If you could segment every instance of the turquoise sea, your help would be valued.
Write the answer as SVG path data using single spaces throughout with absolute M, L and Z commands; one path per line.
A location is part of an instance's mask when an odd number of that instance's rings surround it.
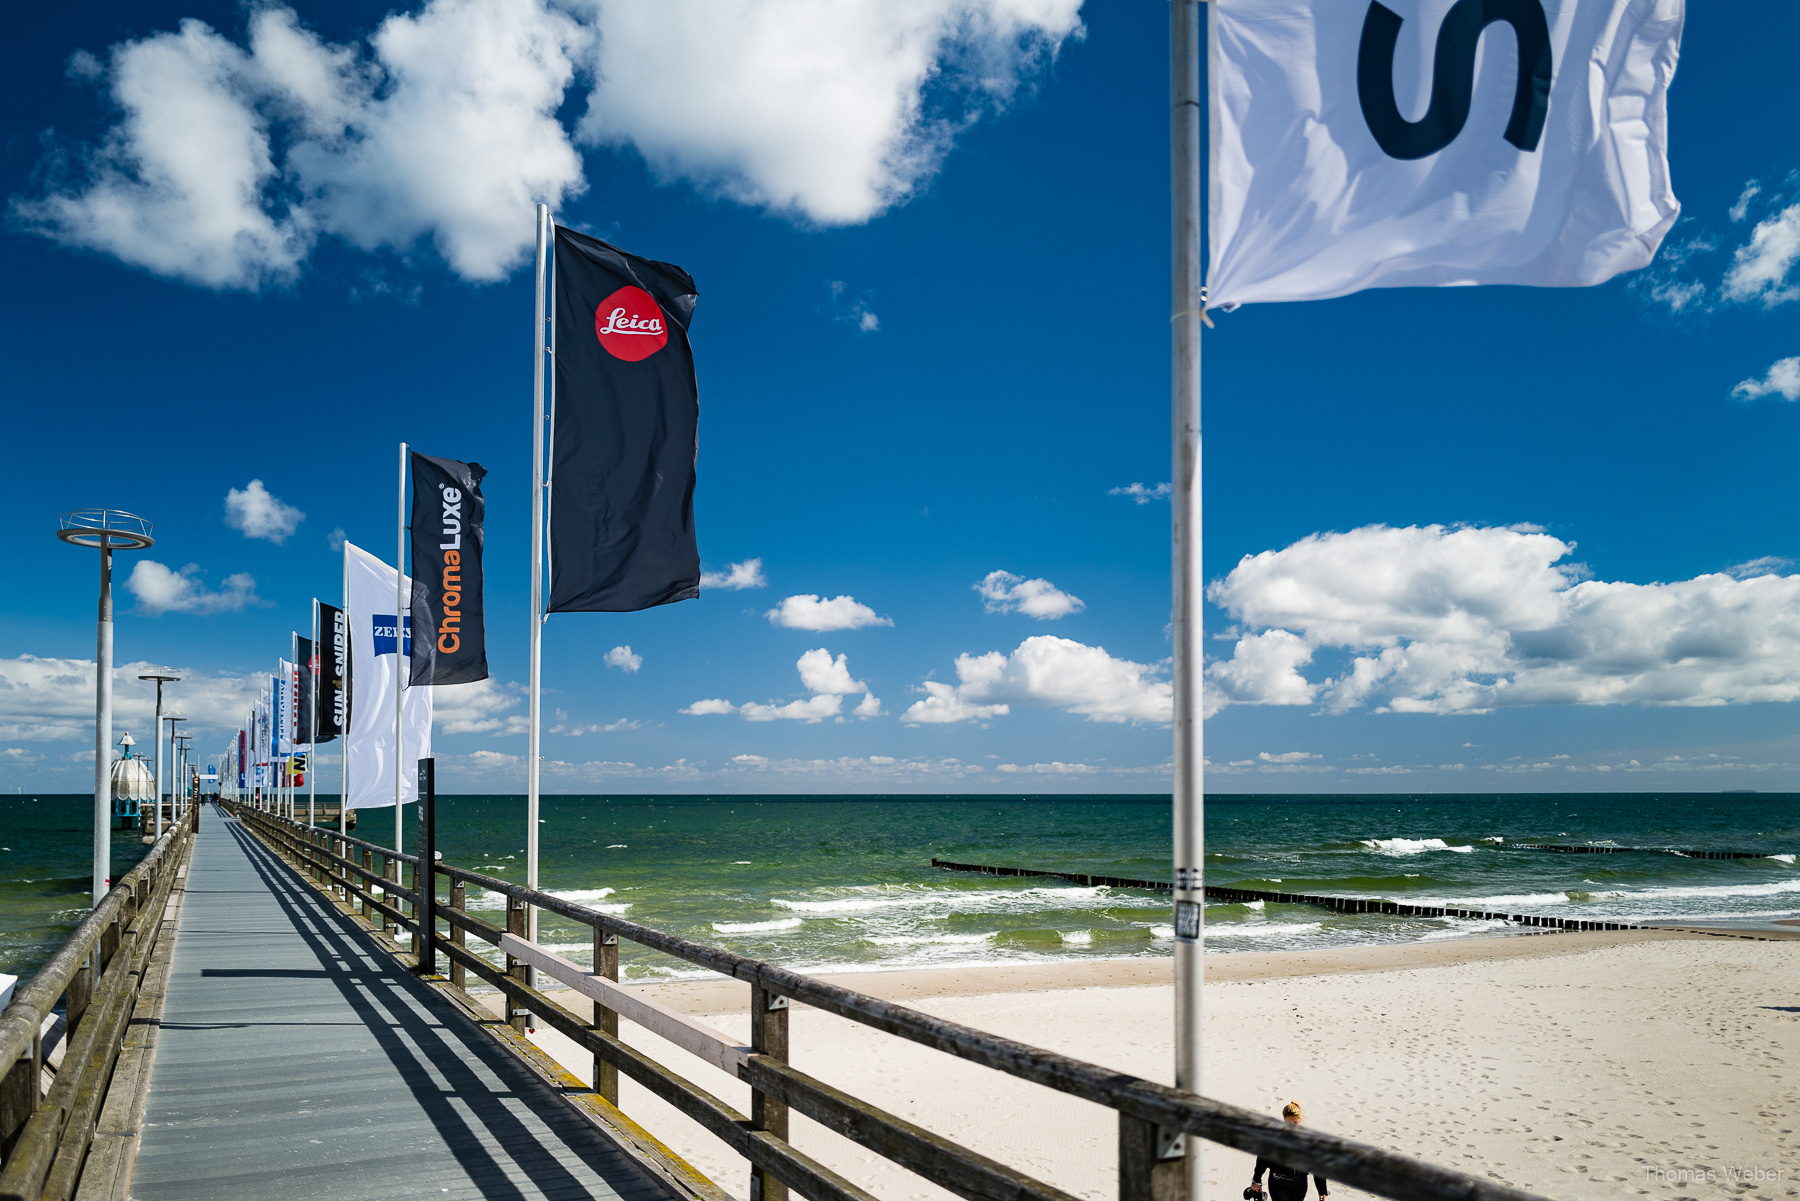
M 1166 797 L 719 797 L 555 796 L 541 802 L 541 886 L 566 898 L 702 941 L 813 972 L 1170 954 L 1167 894 L 952 873 L 929 867 L 931 858 L 1156 879 L 1168 878 L 1169 808 Z M 1662 794 L 1210 797 L 1206 817 L 1208 881 L 1274 890 L 1373 897 L 1522 913 L 1628 919 L 1784 915 L 1800 912 L 1800 795 Z M 90 797 L 0 797 L 0 971 L 23 973 L 40 961 L 84 914 Z M 1273 950 L 1457 937 L 1494 931 L 1487 923 L 1326 913 L 1306 906 L 1213 904 L 1206 914 L 1208 951 Z M 448 862 L 523 881 L 525 800 L 518 796 L 440 797 L 439 847 Z M 1761 858 L 1719 861 L 1652 854 L 1566 855 L 1514 849 L 1532 841 L 1669 846 L 1756 852 Z M 545 914 L 540 938 L 580 962 L 589 955 L 586 931 Z M 626 946 L 624 971 L 638 978 L 684 976 L 682 964 Z M 132 835 L 115 837 L 116 871 L 123 871 L 144 849 Z M 368 810 L 359 833 L 374 839 L 391 830 L 391 811 Z M 471 907 L 501 909 L 500 897 L 475 895 Z

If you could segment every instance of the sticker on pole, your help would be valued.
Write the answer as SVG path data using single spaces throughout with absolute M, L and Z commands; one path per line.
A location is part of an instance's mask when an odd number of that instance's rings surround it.
M 666 345 L 668 338 L 667 324 L 659 305 L 648 292 L 634 286 L 627 286 L 617 290 L 595 309 L 595 328 L 598 341 L 613 357 L 630 362 L 641 361 L 653 355 Z
M 1201 936 L 1201 904 L 1193 901 L 1177 901 L 1175 908 L 1175 936 L 1177 941 L 1194 943 L 1199 941 Z

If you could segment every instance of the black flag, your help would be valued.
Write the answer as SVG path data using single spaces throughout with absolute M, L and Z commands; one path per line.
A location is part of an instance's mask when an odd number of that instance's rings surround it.
M 313 699 L 316 650 L 313 639 L 295 634 L 297 672 L 296 683 L 298 695 L 296 705 L 297 720 L 295 724 L 297 745 L 312 745 L 315 725 Z
M 487 472 L 480 464 L 441 459 L 414 452 L 410 455 L 413 478 L 413 502 L 411 522 L 413 581 L 410 611 L 412 620 L 410 684 L 419 685 L 461 684 L 488 678 L 484 633 L 482 560 L 484 504 L 479 487 Z
M 348 629 L 341 608 L 318 601 L 319 658 L 318 697 L 314 743 L 333 741 L 347 730 L 349 722 L 349 699 L 347 688 L 350 646 Z
M 693 511 L 698 414 L 696 377 L 687 332 L 698 295 L 691 277 L 680 267 L 640 258 L 593 238 L 558 227 L 555 232 L 555 393 L 550 497 L 551 611 L 634 611 L 698 596 L 700 574 Z

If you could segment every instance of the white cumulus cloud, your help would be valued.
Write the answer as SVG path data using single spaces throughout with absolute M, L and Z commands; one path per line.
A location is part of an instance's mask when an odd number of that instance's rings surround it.
M 847 656 L 841 653 L 834 658 L 826 648 L 817 648 L 803 653 L 796 664 L 803 685 L 812 693 L 844 695 L 867 693 L 867 684 L 852 678 L 847 666 Z
M 1790 401 L 1800 400 L 1800 356 L 1777 360 L 1770 366 L 1763 379 L 1746 379 L 1737 384 L 1732 391 L 1732 395 L 1748 400 L 1772 394 L 1777 394 Z
M 736 706 L 727 700 L 718 698 L 697 701 L 678 711 L 685 715 L 695 716 L 716 715 L 726 715 L 736 711 Z
M 842 3 L 837 0 L 661 0 L 655 3 L 594 2 L 596 84 L 579 131 L 587 142 L 634 147 L 662 179 L 685 178 L 740 203 L 762 207 L 820 225 L 858 224 L 916 193 L 935 173 L 958 132 L 983 113 L 1004 106 L 1019 86 L 1081 30 L 1078 0 L 909 0 L 904 4 Z
M 765 614 L 771 623 L 782 627 L 822 632 L 892 625 L 891 619 L 879 615 L 871 608 L 846 595 L 826 599 L 814 594 L 788 596 L 775 608 Z
M 433 688 L 433 716 L 436 729 L 446 734 L 475 734 L 516 735 L 529 733 L 529 719 L 525 714 L 508 712 L 520 705 L 523 692 L 519 685 L 503 683 L 491 677 L 466 684 L 439 686 Z
M 586 188 L 579 142 L 632 149 L 659 175 L 812 225 L 860 223 L 922 190 L 964 128 L 1003 107 L 1080 31 L 1079 0 L 918 0 L 898 5 L 808 0 L 428 0 L 388 14 L 365 40 L 339 46 L 305 28 L 291 7 L 251 5 L 241 38 L 194 20 L 112 46 L 104 61 L 82 51 L 71 72 L 101 85 L 118 117 L 93 146 L 53 145 L 34 194 L 13 199 L 11 216 L 23 229 L 207 288 L 255 290 L 292 283 L 322 238 L 404 255 L 427 243 L 464 280 L 499 281 L 529 257 L 533 202 L 559 207 Z M 561 113 L 584 113 L 575 129 L 562 123 Z
M 271 494 L 260 479 L 254 479 L 243 489 L 229 488 L 225 501 L 225 524 L 250 538 L 264 540 L 280 545 L 293 534 L 306 515 L 299 509 L 282 501 Z
M 832 656 L 827 648 L 816 648 L 802 653 L 796 664 L 802 685 L 814 696 L 788 702 L 748 702 L 738 705 L 724 699 L 701 700 L 679 711 L 684 714 L 694 716 L 737 713 L 748 721 L 798 720 L 815 724 L 827 718 L 842 718 L 844 696 L 862 694 L 862 700 L 852 711 L 852 717 L 871 718 L 881 715 L 880 701 L 870 693 L 867 683 L 852 678 L 845 653 Z
M 1041 578 L 1025 579 L 1004 570 L 997 570 L 990 573 L 974 586 L 989 613 L 1018 613 L 1040 619 L 1057 619 L 1080 611 L 1086 606 L 1082 600 L 1055 587 L 1050 581 Z
M 1532 527 L 1373 527 L 1309 536 L 1284 549 L 1245 557 L 1233 571 L 1210 587 L 1207 595 L 1241 624 L 1231 654 L 1207 666 L 1209 711 L 1230 703 L 1319 704 L 1331 712 L 1367 707 L 1393 712 L 1474 713 L 1515 705 L 1639 703 L 1661 707 L 1800 700 L 1800 575 L 1716 573 L 1668 583 L 1639 584 L 1594 580 L 1568 559 L 1575 546 Z M 1322 652 L 1341 665 L 1305 674 Z
M 1137 505 L 1145 505 L 1154 500 L 1167 499 L 1172 493 L 1172 485 L 1168 482 L 1159 483 L 1148 487 L 1139 481 L 1128 485 L 1108 489 L 1107 495 L 1129 497 Z
M 1741 301 L 1758 301 L 1768 308 L 1800 298 L 1800 287 L 1788 283 L 1788 277 L 1800 254 L 1800 204 L 1794 204 L 1759 222 L 1753 229 L 1749 241 L 1737 249 L 1723 282 L 1722 292 L 1727 299 Z
M 254 577 L 246 573 L 236 573 L 226 576 L 217 590 L 208 589 L 200 580 L 201 570 L 197 564 L 188 564 L 178 572 L 155 560 L 139 560 L 126 582 L 126 587 L 137 600 L 138 608 L 153 616 L 173 612 L 201 615 L 240 611 L 249 606 L 266 607 L 269 603 L 256 594 Z
M 618 668 L 627 673 L 635 673 L 641 669 L 643 662 L 642 656 L 633 652 L 629 645 L 622 645 L 611 648 L 604 657 L 605 664 L 609 667 Z
M 31 742 L 93 739 L 96 667 L 93 660 L 46 658 L 25 655 L 0 661 L 0 740 Z M 141 745 L 149 744 L 154 716 L 155 686 L 136 677 L 151 672 L 181 676 L 181 680 L 165 686 L 165 713 L 178 712 L 190 718 L 185 730 L 206 739 L 237 727 L 254 703 L 259 689 L 268 688 L 267 673 L 235 677 L 211 676 L 178 666 L 173 668 L 139 661 L 115 666 L 113 678 L 115 738 L 130 729 Z
M 1054 636 L 1040 635 L 1024 640 L 1010 655 L 997 651 L 978 656 L 960 655 L 955 664 L 959 683 L 953 687 L 940 681 L 925 681 L 921 686 L 927 695 L 902 714 L 902 722 L 919 724 L 977 720 L 1008 713 L 1012 705 L 1054 707 L 1101 722 L 1166 722 L 1172 719 L 1172 684 L 1157 678 L 1156 668 L 1111 656 L 1105 649 Z
M 738 708 L 740 715 L 748 721 L 761 722 L 780 720 L 797 720 L 815 724 L 827 718 L 839 715 L 842 709 L 843 699 L 839 694 L 820 694 L 801 700 L 797 700 L 783 704 L 763 704 L 748 702 Z
M 759 557 L 728 565 L 728 570 L 723 572 L 702 572 L 700 585 L 703 590 L 745 590 L 765 587 L 768 583 L 763 571 L 763 560 Z

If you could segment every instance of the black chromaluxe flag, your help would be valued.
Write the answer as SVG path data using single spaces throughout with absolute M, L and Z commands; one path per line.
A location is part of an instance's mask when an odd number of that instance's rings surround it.
M 698 596 L 700 572 L 693 513 L 698 414 L 696 377 L 687 332 L 698 295 L 691 277 L 679 267 L 634 256 L 596 239 L 558 227 L 555 232 L 555 391 L 550 513 L 551 611 L 636 611 Z
M 315 717 L 313 705 L 314 676 L 316 649 L 311 638 L 295 635 L 298 698 L 296 705 L 297 719 L 295 726 L 297 733 L 297 744 L 310 745 L 314 742 Z
M 349 725 L 349 697 L 348 692 L 350 641 L 343 611 L 337 607 L 318 601 L 319 658 L 318 701 L 314 741 L 320 743 L 331 741 L 345 733 Z
M 413 581 L 411 604 L 411 685 L 461 684 L 488 678 L 484 633 L 482 563 L 484 502 L 479 489 L 487 471 L 480 464 L 441 459 L 413 452 L 410 456 L 413 479 L 413 502 L 411 522 Z

